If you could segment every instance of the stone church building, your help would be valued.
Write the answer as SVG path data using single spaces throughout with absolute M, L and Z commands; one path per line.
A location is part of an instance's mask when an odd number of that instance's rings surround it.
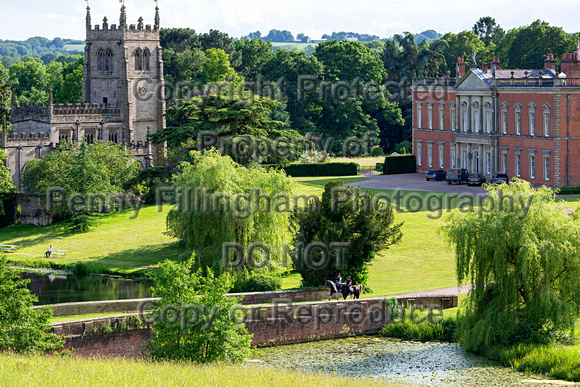
M 106 16 L 101 25 L 91 25 L 91 9 L 87 6 L 86 25 L 86 42 L 81 104 L 56 104 L 40 105 L 32 104 L 18 107 L 12 104 L 12 131 L 9 136 L 4 129 L 0 142 L 0 146 L 7 154 L 7 166 L 17 189 L 22 190 L 22 176 L 28 162 L 52 152 L 62 140 L 93 143 L 100 142 L 122 144 L 139 160 L 144 168 L 160 163 L 165 147 L 149 144 L 147 135 L 165 128 L 165 99 L 163 93 L 163 73 L 162 50 L 160 44 L 160 18 L 157 6 L 153 26 L 144 24 L 141 17 L 136 24 L 127 24 L 126 7 L 122 5 L 119 24 L 109 24 Z

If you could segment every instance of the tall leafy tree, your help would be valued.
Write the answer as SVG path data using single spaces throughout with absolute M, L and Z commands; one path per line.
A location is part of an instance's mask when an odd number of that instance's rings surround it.
M 298 85 L 299 76 L 310 76 L 321 80 L 323 69 L 322 64 L 313 56 L 306 55 L 306 53 L 295 50 L 278 50 L 262 66 L 261 72 L 265 79 L 274 83 L 283 82 L 283 90 L 274 96 L 287 101 L 287 110 L 289 114 L 292 128 L 297 130 L 302 134 L 315 131 L 315 127 L 311 120 L 308 119 L 306 111 L 308 104 L 306 98 L 299 98 Z
M 457 278 L 459 283 L 473 284 L 474 288 L 469 294 L 461 329 L 461 336 L 466 349 L 483 353 L 495 346 L 503 346 L 521 342 L 546 343 L 552 337 L 551 332 L 572 329 L 578 315 L 578 303 L 580 296 L 580 227 L 578 211 L 571 214 L 562 203 L 556 203 L 552 190 L 546 187 L 532 188 L 528 182 L 516 179 L 508 185 L 487 187 L 488 198 L 483 206 L 492 210 L 482 214 L 453 212 L 448 218 L 442 231 L 455 250 Z
M 491 59 L 482 57 L 482 55 L 485 51 L 485 45 L 474 31 L 463 31 L 458 34 L 450 33 L 445 34 L 442 39 L 448 42 L 448 47 L 444 51 L 444 55 L 446 60 L 447 70 L 453 75 L 455 75 L 457 57 L 464 56 L 467 67 L 472 60 L 472 53 L 476 52 L 476 60 L 480 63 L 485 60 Z
M 323 66 L 324 76 L 325 80 L 332 81 L 344 81 L 351 82 L 358 78 L 362 82 L 372 82 L 382 83 L 387 76 L 384 67 L 379 58 L 372 53 L 370 49 L 359 42 L 349 41 L 344 40 L 339 42 L 334 40 L 317 44 L 314 55 Z
M 272 140 L 281 136 L 292 138 L 297 136 L 296 132 L 280 129 L 285 123 L 272 119 L 272 114 L 279 105 L 278 101 L 258 97 L 252 102 L 237 96 L 219 95 L 214 94 L 181 101 L 178 105 L 168 108 L 167 117 L 171 125 L 151 136 L 152 142 L 156 144 L 166 142 L 170 150 L 174 149 L 181 150 L 182 161 L 191 150 L 200 145 L 195 143 L 200 132 L 207 131 L 215 133 L 220 141 L 225 141 L 228 145 L 227 149 L 238 162 L 245 165 L 256 156 L 251 152 L 234 152 L 232 147 L 240 141 L 253 141 L 258 138 L 265 140 Z
M 374 258 L 376 253 L 400 241 L 402 237 L 401 227 L 403 223 L 396 224 L 392 207 L 386 205 L 374 209 L 364 204 L 367 199 L 371 204 L 374 196 L 367 191 L 366 195 L 357 196 L 352 187 L 345 187 L 342 182 L 336 181 L 326 184 L 319 209 L 309 208 L 305 211 L 296 213 L 297 228 L 295 236 L 295 241 L 303 246 L 307 246 L 315 242 L 321 242 L 330 247 L 331 243 L 341 242 L 351 244 L 342 251 L 343 256 L 342 261 L 337 255 L 337 249 L 330 249 L 327 259 L 323 259 L 319 250 L 315 251 L 312 256 L 299 256 L 295 261 L 296 268 L 302 276 L 302 285 L 307 286 L 322 286 L 326 280 L 335 278 L 337 271 L 352 276 L 355 283 L 366 284 L 368 276 L 368 266 Z
M 546 21 L 536 20 L 531 25 L 520 28 L 515 35 L 507 53 L 510 68 L 528 69 L 543 68 L 546 54 L 553 53 L 556 58 L 561 58 L 562 54 L 575 51 L 577 42 L 576 36 L 567 34 L 561 27 L 550 26 Z
M 127 150 L 118 145 L 98 143 L 89 145 L 84 141 L 81 145 L 66 143 L 62 143 L 56 151 L 44 156 L 43 158 L 30 161 L 24 175 L 24 182 L 32 192 L 36 193 L 43 197 L 47 197 L 48 190 L 54 187 L 64 190 L 64 194 L 68 196 L 75 194 L 81 195 L 85 200 L 82 205 L 71 207 L 64 203 L 53 209 L 53 214 L 59 219 L 64 219 L 72 216 L 81 222 L 73 225 L 73 229 L 80 231 L 86 231 L 90 222 L 86 216 L 92 213 L 115 208 L 116 202 L 96 202 L 91 206 L 87 199 L 87 195 L 92 194 L 104 195 L 107 200 L 109 195 L 122 193 L 124 182 L 136 176 L 140 168 L 140 164 L 132 160 Z
M 224 50 L 212 48 L 207 50 L 205 54 L 206 58 L 202 68 L 201 78 L 204 83 L 230 82 L 236 85 L 241 82 L 241 78 L 236 73 L 234 69 L 230 66 L 229 55 Z
M 473 32 L 478 35 L 481 41 L 487 46 L 492 42 L 497 44 L 505 34 L 505 32 L 501 26 L 490 16 L 485 16 L 487 17 L 482 17 L 476 22 L 472 28 Z
M 229 156 L 222 156 L 216 149 L 202 154 L 195 152 L 193 163 L 183 163 L 174 178 L 175 186 L 181 187 L 184 193 L 184 201 L 168 213 L 167 226 L 169 233 L 183 241 L 189 250 L 196 253 L 195 268 L 209 268 L 218 274 L 231 269 L 235 273 L 242 271 L 279 273 L 288 269 L 289 262 L 284 261 L 284 246 L 291 242 L 290 222 L 291 208 L 276 207 L 275 198 L 291 200 L 295 191 L 295 183 L 283 173 L 272 169 L 246 168 L 233 161 Z M 243 248 L 244 261 L 232 268 L 224 267 L 223 247 L 225 243 L 237 243 Z M 270 251 L 269 258 L 263 249 L 257 249 L 254 261 L 244 253 L 254 243 L 260 243 Z M 201 192 L 206 203 L 203 208 L 197 206 L 195 197 Z M 235 261 L 233 250 L 226 250 L 229 261 Z M 192 206 L 184 205 L 188 200 Z
M 249 81 L 255 81 L 260 73 L 261 66 L 273 55 L 273 47 L 271 42 L 267 42 L 261 39 L 257 38 L 255 39 L 241 39 L 235 42 L 236 51 L 240 53 L 241 57 L 240 64 L 235 69 L 238 73 Z

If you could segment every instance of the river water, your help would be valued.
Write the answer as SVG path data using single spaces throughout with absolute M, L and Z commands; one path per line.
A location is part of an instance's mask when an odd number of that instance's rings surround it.
M 99 275 L 77 276 L 61 272 L 53 272 L 49 273 L 22 273 L 21 277 L 32 280 L 27 286 L 39 299 L 38 305 L 42 305 L 62 303 L 112 300 L 146 298 L 151 296 L 150 283 L 146 281 L 138 281 Z
M 268 348 L 257 350 L 249 363 L 249 367 L 270 367 L 278 369 L 283 368 L 305 372 L 320 372 L 353 377 L 367 377 L 382 382 L 398 385 L 441 386 L 549 386 L 578 385 L 573 383 L 546 379 L 539 375 L 527 375 L 502 366 L 495 362 L 463 351 L 459 345 L 446 343 L 405 341 L 374 336 L 363 336 L 352 338 L 308 343 Z

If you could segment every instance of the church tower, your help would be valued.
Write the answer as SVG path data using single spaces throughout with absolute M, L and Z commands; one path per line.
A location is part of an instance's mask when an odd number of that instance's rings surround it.
M 145 25 L 142 17 L 138 18 L 138 23 L 128 25 L 125 5 L 123 3 L 118 24 L 109 24 L 107 17 L 103 19 L 102 25 L 91 25 L 91 10 L 87 6 L 85 62 L 83 78 L 83 103 L 88 104 L 97 104 L 104 107 L 118 107 L 121 122 L 118 128 L 111 128 L 109 133 L 103 133 L 104 141 L 108 139 L 140 150 L 138 155 L 143 156 L 149 146 L 149 165 L 158 165 L 163 155 L 163 146 L 156 149 L 148 144 L 147 135 L 157 132 L 165 127 L 165 100 L 163 92 L 163 73 L 162 50 L 160 44 L 160 26 L 159 9 L 156 5 L 155 12 L 154 25 Z

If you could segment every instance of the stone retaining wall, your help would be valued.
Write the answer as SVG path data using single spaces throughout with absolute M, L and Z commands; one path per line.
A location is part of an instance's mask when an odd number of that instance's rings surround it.
M 385 299 L 381 297 L 355 300 L 298 303 L 294 303 L 289 299 L 276 299 L 272 304 L 247 306 L 241 308 L 246 314 L 244 321 L 249 333 L 253 335 L 253 347 L 262 347 L 339 338 L 367 334 L 376 334 L 389 320 Z M 65 349 L 72 349 L 80 355 L 100 355 L 142 357 L 141 349 L 152 337 L 148 322 L 136 323 L 139 314 L 131 314 L 88 319 L 80 321 L 54 323 L 52 331 L 65 337 L 66 341 Z M 457 296 L 398 298 L 399 305 L 444 309 L 457 307 Z
M 148 298 L 146 299 L 138 299 L 107 301 L 84 302 L 56 304 L 51 305 L 54 317 L 74 316 L 79 315 L 103 313 L 118 313 L 135 312 L 145 307 L 146 311 L 158 298 Z M 302 289 L 298 290 L 292 290 L 265 292 L 245 293 L 233 293 L 229 296 L 243 296 L 241 304 L 246 305 L 263 304 L 270 303 L 274 300 L 280 298 L 289 299 L 294 302 L 315 301 L 324 299 L 328 297 L 329 290 L 323 289 Z

